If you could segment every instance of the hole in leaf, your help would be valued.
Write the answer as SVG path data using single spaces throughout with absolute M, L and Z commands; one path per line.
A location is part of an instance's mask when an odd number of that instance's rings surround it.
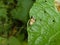
M 55 22 L 55 20 L 52 21 Z
M 47 0 L 44 1 L 47 2 Z
M 46 13 L 45 9 L 44 12 L 45 13 Z
M 42 19 L 39 20 L 42 21 Z

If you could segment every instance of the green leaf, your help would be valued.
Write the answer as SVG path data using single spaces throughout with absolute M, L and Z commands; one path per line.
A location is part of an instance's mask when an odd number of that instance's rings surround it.
M 0 37 L 0 45 L 7 45 L 7 39 L 2 37 Z
M 0 1 L 0 8 L 7 8 L 9 6 L 4 5 L 3 1 L 1 0 Z M 7 0 L 5 0 L 5 1 L 6 1 Z
M 60 16 L 59 13 L 55 10 L 55 7 L 54 7 L 54 1 L 51 0 L 47 0 L 45 1 L 45 0 L 36 0 L 36 1 L 32 7 L 30 11 L 30 18 L 33 17 L 37 21 L 33 22 L 33 24 L 32 25 L 29 25 L 30 23 L 28 22 L 28 27 L 27 27 L 27 30 L 28 30 L 28 45 L 60 45 L 60 38 L 59 38 L 60 37 Z M 31 20 L 31 19 L 30 20 Z
M 21 45 L 21 44 L 18 39 L 14 37 L 10 37 L 9 39 L 1 37 L 0 38 L 0 45 L 9 45 L 7 44 L 12 45 Z
M 24 22 L 24 23 L 27 22 L 28 18 L 29 13 L 28 15 L 30 7 L 32 6 L 33 2 L 32 0 L 18 0 L 17 7 L 17 8 L 12 11 L 12 14 L 13 18 L 19 19 L 20 20 Z
M 6 13 L 7 15 L 6 9 L 3 8 L 2 10 L 0 7 L 0 33 L 3 29 L 3 22 L 4 24 L 7 20 L 7 18 Z
M 0 10 L 0 17 L 6 17 L 7 12 L 5 11 L 8 11 L 4 8 L 2 9 L 1 7 Z
M 17 38 L 13 37 L 11 37 L 11 39 L 10 37 L 8 41 L 9 45 L 21 45 L 21 44 Z

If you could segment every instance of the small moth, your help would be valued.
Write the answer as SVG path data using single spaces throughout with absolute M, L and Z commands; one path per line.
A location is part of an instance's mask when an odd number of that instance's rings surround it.
M 60 0 L 55 0 L 54 3 L 55 1 L 55 6 L 58 11 L 60 11 Z
M 35 21 L 35 18 L 33 17 L 32 16 L 29 22 L 30 25 L 33 25 Z

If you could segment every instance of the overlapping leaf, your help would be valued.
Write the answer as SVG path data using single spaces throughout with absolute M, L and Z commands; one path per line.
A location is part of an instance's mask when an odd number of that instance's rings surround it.
M 17 6 L 17 8 L 12 11 L 13 18 L 19 19 L 20 20 L 24 22 L 27 22 L 28 18 L 29 8 L 30 10 L 30 8 L 33 3 L 33 1 L 31 0 L 18 0 L 17 3 L 18 1 Z

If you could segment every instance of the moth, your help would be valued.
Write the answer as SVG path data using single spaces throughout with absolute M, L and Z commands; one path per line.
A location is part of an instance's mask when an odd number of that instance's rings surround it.
M 55 6 L 58 11 L 60 11 L 60 0 L 55 0 L 54 3 L 55 1 Z
M 29 24 L 32 25 L 33 25 L 35 21 L 36 21 L 34 17 L 32 16 L 30 20 L 29 19 Z

